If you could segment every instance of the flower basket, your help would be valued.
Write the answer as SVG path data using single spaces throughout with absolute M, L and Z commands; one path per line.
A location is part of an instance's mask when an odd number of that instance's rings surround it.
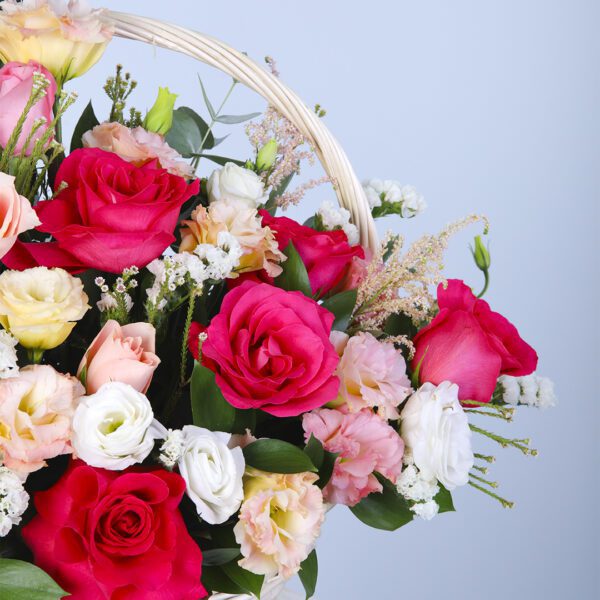
M 341 504 L 367 526 L 389 531 L 454 510 L 453 490 L 468 485 L 509 508 L 513 504 L 497 494 L 486 470 L 495 457 L 477 453 L 477 435 L 532 456 L 528 439 L 500 437 L 477 419 L 510 421 L 518 404 L 541 407 L 554 403 L 552 382 L 535 374 L 537 354 L 509 321 L 482 300 L 490 281 L 491 255 L 481 236 L 489 234 L 486 217 L 472 215 L 404 248 L 400 235 L 378 240 L 374 219 L 388 215 L 410 220 L 425 210 L 424 198 L 413 188 L 388 179 L 359 182 L 346 154 L 324 124 L 322 109 L 311 110 L 269 70 L 211 36 L 149 18 L 89 8 L 77 1 L 4 0 L 0 10 L 0 318 L 0 597 L 97 599 L 144 598 L 293 600 L 284 585 L 297 574 L 309 599 L 317 591 L 317 542 L 328 509 Z M 64 85 L 95 66 L 113 35 L 183 53 L 223 72 L 262 96 L 269 105 L 264 115 L 222 115 L 200 80 L 208 120 L 191 107 L 175 106 L 176 95 L 161 87 L 155 104 L 144 116 L 129 104 L 136 84 L 120 65 L 103 88 L 112 104 L 107 118 L 97 118 L 92 101 L 82 110 L 69 145 L 62 137 L 62 119 L 77 98 Z M 325 202 L 304 225 L 279 214 L 319 180 L 288 189 L 303 161 L 317 157 L 340 205 Z M 452 234 L 471 224 L 483 228 L 470 250 L 484 281 L 479 295 L 463 281 L 444 276 L 442 258 Z M 216 126 L 244 123 L 254 156 L 248 160 L 215 156 Z

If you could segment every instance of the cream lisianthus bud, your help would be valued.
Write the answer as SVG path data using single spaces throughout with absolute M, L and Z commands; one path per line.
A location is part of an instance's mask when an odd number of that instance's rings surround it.
M 269 170 L 273 165 L 277 155 L 278 145 L 276 139 L 271 139 L 258 151 L 256 162 L 256 169 L 260 172 Z
M 153 449 L 155 439 L 164 437 L 166 430 L 154 418 L 152 408 L 146 396 L 127 384 L 116 382 L 110 382 L 103 384 L 96 393 L 82 398 L 75 412 L 72 426 L 73 430 L 72 445 L 77 456 L 91 466 L 112 470 L 122 470 L 145 459 Z
M 0 275 L 0 324 L 14 336 L 25 347 L 30 349 L 45 350 L 54 348 L 62 343 L 69 335 L 76 323 L 89 309 L 88 298 L 83 289 L 82 281 L 59 268 L 36 267 L 22 271 L 6 271 Z
M 0 59 L 4 62 L 13 61 L 27 63 L 32 60 L 46 67 L 54 76 L 60 85 L 69 80 L 82 75 L 99 60 L 112 36 L 112 29 L 103 21 L 103 9 L 92 9 L 85 0 L 27 0 L 20 2 L 13 0 L 6 0 L 0 4 Z

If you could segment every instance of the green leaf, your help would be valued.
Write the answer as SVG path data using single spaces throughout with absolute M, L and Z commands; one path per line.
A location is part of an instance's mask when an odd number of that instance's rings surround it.
M 216 383 L 214 374 L 211 370 L 196 362 L 192 373 L 190 393 L 193 421 L 194 425 L 214 431 L 220 431 L 234 433 L 243 433 L 247 428 L 253 430 L 255 422 L 255 410 L 238 410 L 226 401 Z
M 304 449 L 305 454 L 310 458 L 313 465 L 319 469 L 323 463 L 324 455 L 324 450 L 322 444 L 312 433 L 310 438 Z
M 203 567 L 216 566 L 220 566 L 236 559 L 240 556 L 240 551 L 239 546 L 235 548 L 227 548 L 207 549 L 202 551 L 202 563 Z
M 245 447 L 243 451 L 247 466 L 248 465 L 267 472 L 288 474 L 305 472 L 309 471 L 316 472 L 317 469 L 308 456 L 299 448 L 290 443 L 281 440 L 273 439 L 260 439 Z
M 439 506 L 439 513 L 456 511 L 453 504 L 453 500 L 450 491 L 445 488 L 442 484 L 438 482 L 440 490 L 434 499 Z
M 208 124 L 194 111 L 188 107 L 179 107 L 173 113 L 173 123 L 171 128 L 165 138 L 168 144 L 177 151 L 185 158 L 190 158 L 196 154 L 200 154 L 203 149 L 210 149 L 214 147 L 214 137 L 210 131 Z
M 70 152 L 83 147 L 82 137 L 84 133 L 92 129 L 99 124 L 99 122 L 95 114 L 91 101 L 90 100 L 82 113 L 76 125 L 71 139 Z
M 240 586 L 243 590 L 256 596 L 260 599 L 260 595 L 264 579 L 264 575 L 257 575 L 246 570 L 241 567 L 235 562 L 230 562 L 221 567 L 224 573 L 236 584 Z
M 418 330 L 416 326 L 413 323 L 411 318 L 407 315 L 403 313 L 396 313 L 389 316 L 384 326 L 384 332 L 391 336 L 407 335 L 411 340 L 416 334 Z
M 85 364 L 80 373 L 79 378 L 80 381 L 83 386 L 86 387 L 87 375 L 88 366 L 89 365 Z
M 298 574 L 306 593 L 306 598 L 307 600 L 313 596 L 315 592 L 318 575 L 318 563 L 316 551 L 314 549 L 301 564 L 301 569 Z
M 49 575 L 31 563 L 12 559 L 0 559 L 0 600 L 56 600 L 69 595 L 57 585 Z
M 273 189 L 269 194 L 269 198 L 264 208 L 273 216 L 275 213 L 277 208 L 276 203 L 277 198 L 281 196 L 286 191 L 294 176 L 293 171 L 291 174 L 284 178 L 277 189 Z
M 333 330 L 344 331 L 348 328 L 357 300 L 357 289 L 353 290 L 348 290 L 337 294 L 323 301 L 321 305 L 334 314 L 335 318 L 332 328 Z
M 236 159 L 226 157 L 210 154 L 201 154 L 200 157 L 205 158 L 213 162 L 222 166 L 230 162 L 242 167 L 246 164 L 245 161 L 241 161 Z
M 208 590 L 214 592 L 219 592 L 227 594 L 244 594 L 246 590 L 236 583 L 233 582 L 224 571 L 222 566 L 207 566 L 203 565 L 201 578 L 203 586 Z
M 289 291 L 300 291 L 307 296 L 312 298 L 312 291 L 307 271 L 305 266 L 292 241 L 291 240 L 283 252 L 288 259 L 282 265 L 283 272 L 275 279 L 275 284 L 282 289 Z
M 322 490 L 327 484 L 331 478 L 337 457 L 339 456 L 339 453 L 333 453 L 328 451 L 324 451 L 323 461 L 319 469 L 319 479 L 315 484 Z
M 406 500 L 398 493 L 394 484 L 377 472 L 376 476 L 383 488 L 382 492 L 374 492 L 370 494 L 350 509 L 354 515 L 366 524 L 372 527 L 389 531 L 393 531 L 410 522 L 413 518 L 413 514 Z
M 220 123 L 229 125 L 238 124 L 242 123 L 257 117 L 262 114 L 259 112 L 252 113 L 243 115 L 221 115 L 216 117 L 215 120 Z
M 198 78 L 201 88 L 205 104 L 211 118 L 214 119 L 216 115 L 216 113 L 209 99 L 200 75 L 198 73 Z
M 315 217 L 314 215 L 310 217 L 303 223 L 304 226 L 309 227 L 313 229 L 315 228 Z

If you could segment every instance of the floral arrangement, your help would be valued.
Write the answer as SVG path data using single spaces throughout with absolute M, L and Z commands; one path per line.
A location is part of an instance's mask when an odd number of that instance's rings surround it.
M 190 107 L 175 107 L 176 95 L 161 87 L 155 104 L 145 115 L 128 104 L 137 85 L 120 66 L 103 88 L 113 106 L 101 122 L 90 102 L 80 115 L 67 153 L 62 134 L 62 117 L 77 99 L 63 87 L 97 63 L 113 34 L 102 13 L 75 0 L 5 0 L 0 6 L 0 234 L 0 483 L 0 597 L 101 599 L 224 598 L 226 593 L 274 599 L 290 577 L 298 574 L 309 598 L 317 581 L 316 543 L 328 509 L 341 504 L 368 526 L 389 530 L 454 509 L 452 493 L 465 484 L 510 507 L 486 474 L 495 457 L 477 453 L 477 434 L 532 455 L 528 439 L 505 439 L 478 421 L 511 420 L 517 405 L 544 407 L 555 402 L 551 381 L 536 374 L 537 356 L 512 323 L 481 299 L 489 284 L 490 253 L 477 234 L 472 255 L 485 280 L 479 295 L 465 282 L 443 276 L 443 254 L 452 234 L 470 224 L 489 230 L 485 219 L 475 215 L 404 247 L 403 237 L 390 233 L 375 253 L 362 246 L 349 212 L 327 201 L 304 225 L 278 213 L 328 178 L 291 186 L 304 161 L 313 161 L 313 150 L 296 127 L 271 107 L 262 115 L 225 115 L 214 107 L 200 81 L 208 121 Z M 425 200 L 412 186 L 372 179 L 363 185 L 374 217 L 394 215 L 407 221 L 424 211 Z M 215 156 L 215 127 L 247 122 L 251 159 Z

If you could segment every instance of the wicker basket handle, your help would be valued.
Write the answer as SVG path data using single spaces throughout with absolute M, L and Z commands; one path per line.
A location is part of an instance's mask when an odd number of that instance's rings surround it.
M 271 105 L 292 122 L 313 146 L 325 171 L 333 180 L 340 205 L 348 209 L 359 231 L 361 244 L 372 250 L 376 249 L 378 242 L 375 226 L 365 194 L 344 151 L 319 118 L 303 103 L 299 97 L 270 73 L 246 56 L 212 37 L 154 19 L 119 12 L 107 11 L 106 18 L 114 27 L 117 36 L 147 43 L 186 54 L 228 74 L 259 94 Z

